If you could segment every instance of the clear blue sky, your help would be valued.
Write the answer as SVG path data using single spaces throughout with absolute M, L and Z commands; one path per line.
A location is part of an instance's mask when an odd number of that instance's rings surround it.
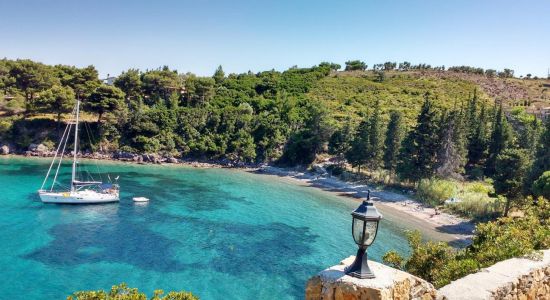
M 226 72 L 258 71 L 272 69 L 283 70 L 294 65 L 308 67 L 325 60 L 342 64 L 349 59 L 362 59 L 370 65 L 390 60 L 450 66 L 463 64 L 488 68 L 513 68 L 517 75 L 529 73 L 545 77 L 550 64 L 550 0 L 532 1 L 487 0 L 463 1 L 432 0 L 372 1 L 319 0 L 229 1 L 198 0 L 194 1 L 147 1 L 127 0 L 123 1 L 35 0 L 0 0 L 0 57 L 15 58 L 28 58 L 50 64 L 95 65 L 103 77 L 107 74 L 116 75 L 129 68 L 147 69 L 167 65 L 181 72 L 189 71 L 202 75 L 210 75 L 220 63 Z

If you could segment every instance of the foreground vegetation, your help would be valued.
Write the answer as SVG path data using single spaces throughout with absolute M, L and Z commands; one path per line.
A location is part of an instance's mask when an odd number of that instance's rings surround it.
M 109 292 L 103 290 L 93 291 L 82 291 L 76 292 L 72 295 L 67 297 L 67 300 L 148 300 L 147 296 L 136 288 L 130 288 L 124 283 L 120 283 L 122 284 L 113 286 Z M 165 295 L 163 290 L 155 290 L 153 295 L 149 300 L 198 300 L 200 299 L 192 294 L 193 293 L 183 291 L 177 292 L 172 291 Z
M 390 251 L 384 255 L 384 262 L 392 266 L 406 271 L 430 281 L 437 287 L 444 286 L 452 281 L 478 271 L 482 268 L 490 266 L 500 261 L 515 257 L 527 256 L 536 259 L 540 254 L 536 251 L 550 248 L 550 202 L 542 198 L 535 201 L 531 198 L 525 200 L 527 204 L 520 210 L 521 216 L 502 217 L 497 220 L 477 225 L 472 244 L 466 248 L 457 250 L 442 242 L 423 242 L 418 232 L 409 232 L 409 244 L 412 250 L 411 256 L 407 259 L 402 258 L 396 251 Z

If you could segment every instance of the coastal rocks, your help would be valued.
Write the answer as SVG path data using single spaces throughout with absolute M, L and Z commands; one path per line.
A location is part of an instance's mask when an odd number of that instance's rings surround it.
M 47 152 L 49 149 L 43 144 L 30 144 L 29 147 L 29 151 L 40 153 Z
M 431 284 L 419 278 L 407 273 L 384 265 L 373 261 L 369 261 L 369 265 L 377 277 L 373 279 L 360 279 L 345 275 L 344 270 L 345 266 L 349 265 L 353 262 L 354 256 L 344 259 L 340 264 L 324 270 L 317 275 L 313 277 L 307 282 L 305 300 L 311 300 L 324 299 L 347 300 L 363 299 L 376 300 L 410 299 L 431 300 L 436 299 L 436 291 Z
M 178 159 L 177 159 L 173 157 L 168 157 L 167 159 L 166 157 L 166 161 L 167 163 L 171 163 L 175 164 L 179 163 Z
M 0 148 L 0 155 L 8 155 L 10 153 L 10 149 L 8 145 L 2 145 Z
M 34 143 L 29 145 L 28 149 L 25 153 L 26 156 L 39 156 L 44 157 L 53 156 L 54 152 L 50 151 L 49 151 L 48 147 L 43 144 L 34 144 Z

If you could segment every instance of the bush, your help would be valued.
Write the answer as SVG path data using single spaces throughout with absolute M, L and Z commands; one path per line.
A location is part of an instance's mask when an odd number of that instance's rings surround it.
M 345 170 L 346 169 L 342 166 L 338 165 L 330 165 L 326 167 L 326 170 L 333 176 L 338 176 L 342 175 Z
M 547 198 L 545 199 L 550 199 L 550 171 L 546 171 L 533 183 L 532 188 L 533 193 L 537 196 L 541 196 Z
M 422 179 L 419 183 L 417 190 L 417 196 L 419 200 L 432 206 L 442 205 L 444 201 L 456 195 L 457 191 L 457 187 L 456 183 L 451 181 L 432 178 L 433 179 Z
M 404 270 L 431 282 L 438 288 L 466 275 L 472 273 L 501 261 L 514 257 L 519 257 L 533 254 L 537 250 L 550 248 L 550 203 L 541 198 L 536 201 L 528 198 L 526 202 L 531 203 L 523 208 L 524 216 L 515 218 L 509 217 L 502 217 L 495 221 L 478 224 L 471 245 L 464 249 L 457 250 L 442 242 L 434 242 L 430 241 L 423 243 L 419 232 L 409 233 L 408 238 L 412 253 L 406 261 L 395 252 L 388 252 L 384 257 L 384 262 L 393 266 L 403 266 Z
M 490 198 L 487 194 L 471 192 L 466 192 L 459 194 L 458 198 L 462 200 L 461 202 L 445 205 L 452 212 L 468 218 L 471 218 L 475 220 L 489 220 L 498 217 L 503 212 L 504 200 L 501 198 Z
M 147 296 L 136 288 L 130 288 L 124 282 L 119 285 L 112 286 L 111 290 L 108 293 L 103 290 L 93 291 L 79 291 L 67 297 L 67 300 L 139 300 L 147 300 Z M 198 300 L 200 299 L 192 294 L 193 293 L 183 291 L 177 292 L 171 291 L 163 297 L 164 291 L 160 290 L 155 290 L 151 300 Z

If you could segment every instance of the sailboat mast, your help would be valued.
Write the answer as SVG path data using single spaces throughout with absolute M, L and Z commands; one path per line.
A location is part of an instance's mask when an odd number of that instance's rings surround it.
M 76 165 L 77 161 L 78 143 L 78 131 L 79 115 L 79 111 L 80 101 L 79 98 L 77 101 L 76 112 L 75 134 L 74 143 L 74 153 L 72 169 L 72 174 L 71 189 L 72 193 L 75 189 L 74 184 L 76 177 Z

